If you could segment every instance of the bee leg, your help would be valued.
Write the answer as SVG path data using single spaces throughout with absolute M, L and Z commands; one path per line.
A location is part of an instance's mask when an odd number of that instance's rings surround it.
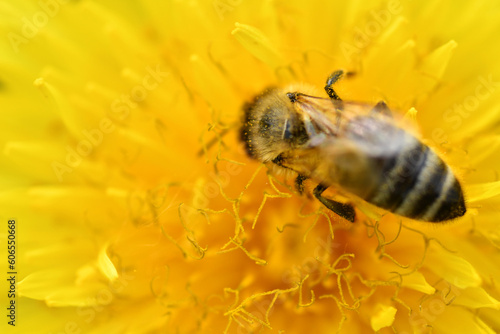
M 337 94 L 332 87 L 344 74 L 344 70 L 338 70 L 334 72 L 327 78 L 326 85 L 324 88 L 328 96 L 333 100 L 341 100 L 339 96 Z
M 354 222 L 355 216 L 355 212 L 353 206 L 349 204 L 342 203 L 326 198 L 321 195 L 328 187 L 324 185 L 320 184 L 313 190 L 314 196 L 324 205 L 329 209 L 338 215 L 351 222 Z
M 308 177 L 304 175 L 299 173 L 296 178 L 295 181 L 295 187 L 296 189 L 299 193 L 301 195 L 303 194 L 305 189 L 303 183 Z M 284 161 L 283 154 L 279 154 L 276 158 L 272 160 L 273 163 L 281 167 L 291 169 L 283 164 Z
M 308 177 L 302 174 L 298 174 L 297 178 L 295 180 L 295 187 L 298 192 L 302 195 L 304 192 L 305 188 L 303 183 Z
M 341 99 L 337 94 L 332 87 L 335 83 L 343 77 L 346 76 L 351 76 L 355 74 L 352 72 L 345 72 L 342 70 L 338 70 L 334 72 L 327 78 L 326 85 L 324 88 L 328 96 L 333 100 L 341 100 Z
M 377 113 L 382 114 L 388 117 L 392 118 L 392 114 L 389 108 L 385 102 L 383 101 L 379 101 L 374 107 L 371 112 L 373 113 Z

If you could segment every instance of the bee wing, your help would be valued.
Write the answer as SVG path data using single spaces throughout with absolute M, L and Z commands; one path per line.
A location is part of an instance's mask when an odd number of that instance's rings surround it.
M 324 184 L 329 185 L 335 184 L 338 189 L 342 189 L 350 193 L 357 194 L 364 191 L 369 191 L 376 188 L 377 184 L 377 178 L 372 177 L 372 160 L 368 159 L 365 148 L 351 140 L 343 138 L 329 137 L 325 136 L 322 142 L 318 142 L 316 145 L 303 149 L 298 149 L 287 152 L 282 155 L 282 162 L 283 166 L 307 176 Z M 385 151 L 379 151 L 375 153 L 378 158 L 387 154 Z
M 357 154 L 363 154 L 373 157 L 384 157 L 396 155 L 402 147 L 401 139 L 405 137 L 404 132 L 416 132 L 397 114 L 391 116 L 377 110 L 371 105 L 363 103 L 343 101 L 333 101 L 329 99 L 310 96 L 302 94 L 297 94 L 295 105 L 303 116 L 306 130 L 310 138 L 308 147 L 324 147 L 325 143 L 340 148 L 335 152 L 343 152 L 348 149 L 353 153 L 357 150 Z
M 322 131 L 329 133 L 335 133 L 338 126 L 343 121 L 347 121 L 360 116 L 370 117 L 372 120 L 388 123 L 395 127 L 402 128 L 413 134 L 419 133 L 418 129 L 414 124 L 403 118 L 401 113 L 394 111 L 385 112 L 378 107 L 367 103 L 350 101 L 334 100 L 326 98 L 311 96 L 299 93 L 296 93 L 295 100 L 295 106 L 314 122 Z
M 335 164 L 341 166 L 350 166 L 361 165 L 365 160 L 365 153 L 360 148 L 360 147 L 351 141 L 344 139 L 322 136 L 323 140 L 305 148 L 300 148 L 283 153 L 282 156 L 283 164 L 287 167 L 306 174 L 311 174 L 312 171 L 326 161 L 335 161 Z

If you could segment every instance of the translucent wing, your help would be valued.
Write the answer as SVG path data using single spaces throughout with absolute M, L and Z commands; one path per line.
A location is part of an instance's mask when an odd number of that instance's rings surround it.
M 345 146 L 340 151 L 350 150 L 359 155 L 365 155 L 373 157 L 382 157 L 393 156 L 399 152 L 407 135 L 413 136 L 416 131 L 397 114 L 390 116 L 377 110 L 371 105 L 356 102 L 340 101 L 332 101 L 331 99 L 315 97 L 297 93 L 294 100 L 294 105 L 298 112 L 303 116 L 305 127 L 310 139 L 307 145 L 311 148 L 328 145 Z
M 373 106 L 361 103 L 347 102 L 313 97 L 301 94 L 294 94 L 293 104 L 298 114 L 302 116 L 309 139 L 304 145 L 283 153 L 280 157 L 283 166 L 300 173 L 327 185 L 335 184 L 340 188 L 361 198 L 377 189 L 381 179 L 395 166 L 402 152 L 407 152 L 406 148 L 421 147 L 418 143 L 418 139 L 399 122 L 400 118 L 388 115 L 377 110 L 373 110 Z

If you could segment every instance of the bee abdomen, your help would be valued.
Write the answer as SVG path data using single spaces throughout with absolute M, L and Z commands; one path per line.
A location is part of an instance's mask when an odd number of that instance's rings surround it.
M 463 193 L 460 185 L 454 174 L 448 166 L 431 150 L 428 156 L 427 162 L 421 171 L 416 184 L 414 188 L 403 201 L 400 206 L 394 210 L 395 213 L 415 219 L 430 222 L 439 222 L 456 218 L 464 215 L 466 211 Z
M 414 139 L 410 145 L 400 153 L 393 163 L 386 167 L 381 185 L 368 201 L 374 204 L 397 214 L 414 219 L 431 222 L 438 222 L 453 219 L 464 215 L 466 211 L 462 189 L 453 172 L 431 149 Z

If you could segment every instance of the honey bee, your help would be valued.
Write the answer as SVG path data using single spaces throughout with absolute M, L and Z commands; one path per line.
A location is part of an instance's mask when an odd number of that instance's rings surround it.
M 240 135 L 250 157 L 281 170 L 296 172 L 295 187 L 301 195 L 304 191 L 304 181 L 309 178 L 318 184 L 313 191 L 314 196 L 327 208 L 349 221 L 354 222 L 356 214 L 352 204 L 339 202 L 321 195 L 327 188 L 333 187 L 352 199 L 363 200 L 398 215 L 425 222 L 441 222 L 464 216 L 466 209 L 463 192 L 460 184 L 450 167 L 429 147 L 420 141 L 417 136 L 392 115 L 391 111 L 383 101 L 374 106 L 341 100 L 332 87 L 345 73 L 340 69 L 329 76 L 324 87 L 328 97 L 319 97 L 311 86 L 293 86 L 266 90 L 245 107 L 244 119 Z

